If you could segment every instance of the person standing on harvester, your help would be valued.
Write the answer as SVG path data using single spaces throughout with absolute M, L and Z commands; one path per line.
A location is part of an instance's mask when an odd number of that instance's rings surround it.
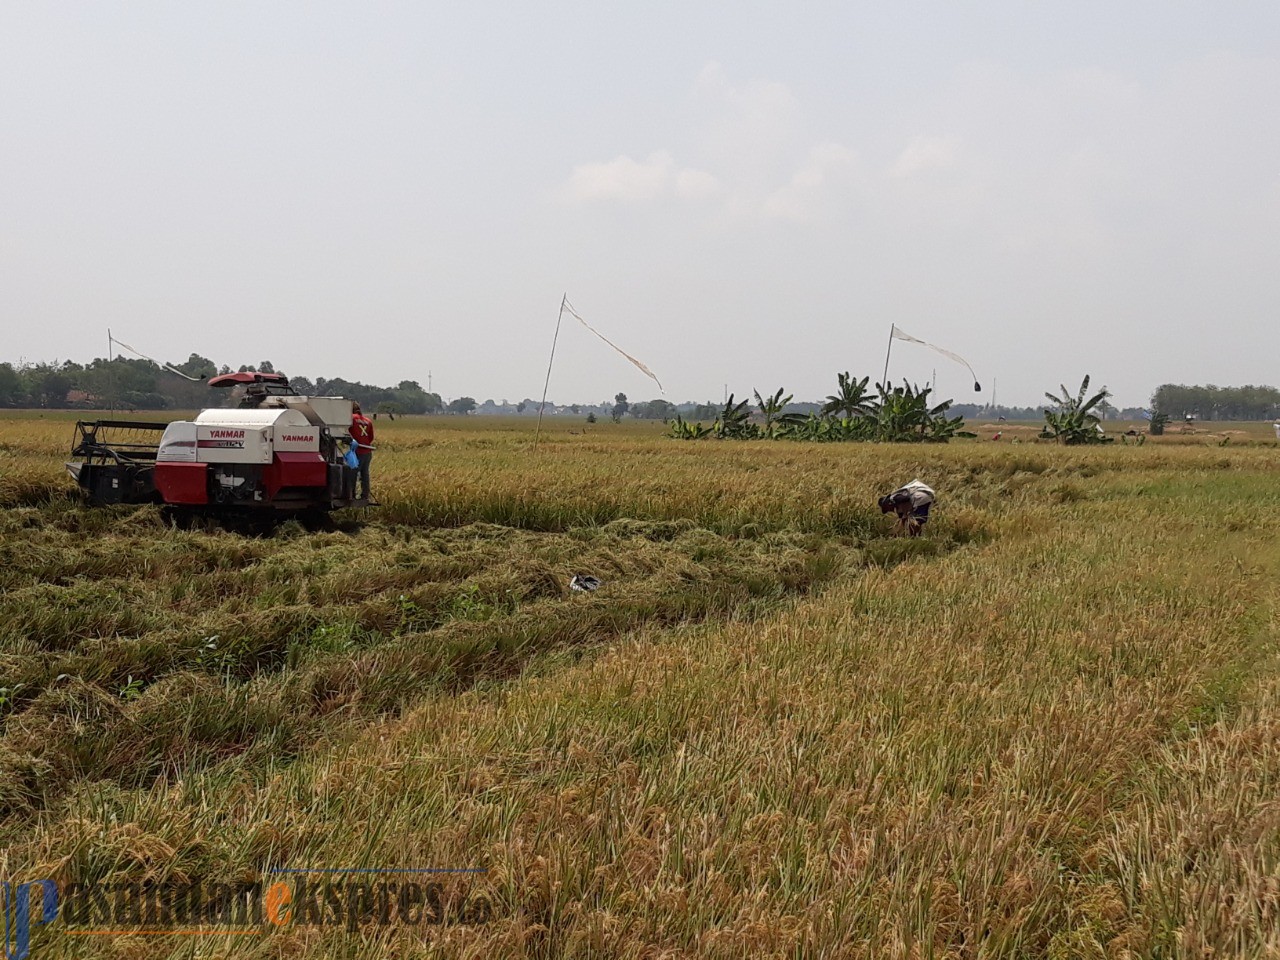
M 373 452 L 374 428 L 371 420 L 362 414 L 360 404 L 356 401 L 353 405 L 352 423 L 350 430 L 358 460 L 358 475 L 361 489 L 359 499 L 370 499 L 370 464 Z

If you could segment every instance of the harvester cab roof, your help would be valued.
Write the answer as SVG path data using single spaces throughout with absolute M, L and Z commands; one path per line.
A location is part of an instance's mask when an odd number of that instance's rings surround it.
M 244 392 L 239 401 L 239 406 L 245 408 L 254 408 L 260 406 L 267 396 L 297 396 L 296 392 L 290 386 L 287 377 L 281 374 L 252 371 L 243 371 L 215 376 L 208 381 L 209 386 L 215 388 L 227 388 L 244 387 Z
M 241 372 L 222 374 L 209 379 L 208 386 L 216 388 L 222 388 L 245 384 L 270 384 L 288 386 L 288 378 L 282 374 L 251 371 L 241 371 Z

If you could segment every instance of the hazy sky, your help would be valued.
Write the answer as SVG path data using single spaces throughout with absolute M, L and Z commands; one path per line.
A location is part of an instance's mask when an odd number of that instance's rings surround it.
M 889 324 L 964 354 L 1003 403 L 1035 403 L 1045 389 L 1090 373 L 1125 405 L 1144 403 L 1159 382 L 1280 383 L 1280 3 L 1259 2 L 859 3 L 795 2 L 495 3 L 0 3 L 0 360 L 88 359 L 105 353 L 105 330 L 164 360 L 198 352 L 233 365 L 268 358 L 288 372 L 387 382 L 428 377 L 445 397 L 538 397 L 562 292 L 591 324 L 654 368 L 673 401 L 785 386 L 802 399 L 829 393 L 839 369 L 880 376 Z M 650 381 L 575 323 L 563 326 L 550 395 L 562 401 L 658 395 Z M 975 398 L 967 372 L 923 348 L 897 343 L 893 375 L 929 380 L 961 401 Z

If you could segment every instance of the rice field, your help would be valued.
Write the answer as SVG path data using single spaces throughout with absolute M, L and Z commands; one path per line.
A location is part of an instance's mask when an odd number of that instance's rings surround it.
M 266 537 L 168 527 L 155 508 L 86 509 L 63 472 L 70 420 L 13 415 L 0 429 L 0 879 L 78 884 L 254 884 L 288 869 L 473 869 L 439 875 L 437 923 L 377 923 L 376 908 L 346 925 L 296 923 L 200 935 L 76 935 L 58 922 L 33 932 L 32 957 L 1055 957 L 1275 956 L 1280 950 L 1280 703 L 1276 639 L 1280 450 L 1265 425 L 1170 433 L 1156 442 L 1085 449 L 1006 439 L 926 446 L 671 442 L 656 424 L 552 424 L 535 450 L 530 422 L 452 418 L 381 421 L 373 488 L 383 506 L 314 534 L 290 522 Z M 892 539 L 875 496 L 918 476 L 941 494 L 924 539 Z M 601 578 L 594 594 L 568 589 L 575 573 Z

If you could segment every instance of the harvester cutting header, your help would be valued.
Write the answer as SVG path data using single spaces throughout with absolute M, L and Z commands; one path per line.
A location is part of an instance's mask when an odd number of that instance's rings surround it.
M 370 501 L 355 494 L 356 469 L 347 463 L 354 403 L 348 398 L 298 396 L 282 374 L 246 372 L 216 376 L 207 382 L 215 388 L 244 388 L 238 407 L 204 409 L 193 420 L 162 423 L 116 420 L 78 421 L 68 470 L 93 503 L 158 503 L 183 512 L 277 520 L 307 512 L 312 516 L 344 507 L 368 505 Z

